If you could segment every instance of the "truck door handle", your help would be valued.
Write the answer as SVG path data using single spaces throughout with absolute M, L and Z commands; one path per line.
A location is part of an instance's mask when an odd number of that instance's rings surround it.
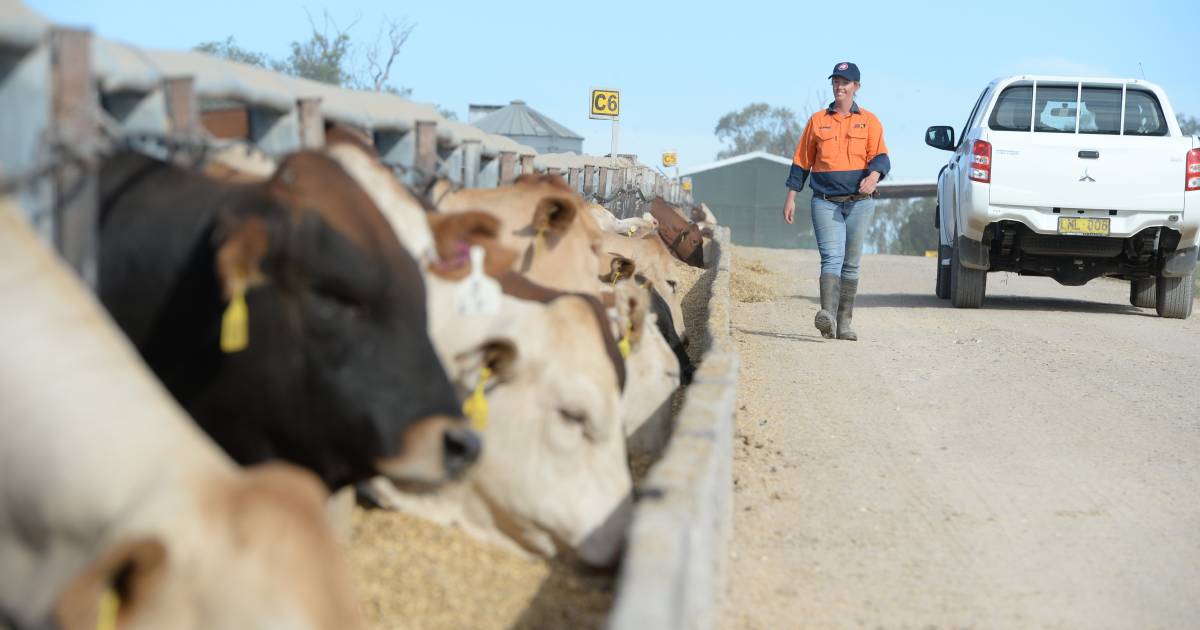
M 1092 150 L 1082 150 L 1078 152 L 1078 158 L 1089 159 L 1098 159 L 1100 155 L 1098 151 Z

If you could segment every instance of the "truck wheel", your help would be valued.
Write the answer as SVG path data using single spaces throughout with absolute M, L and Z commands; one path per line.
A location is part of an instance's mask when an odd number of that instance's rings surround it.
M 1156 310 L 1159 316 L 1164 318 L 1187 319 L 1191 313 L 1194 294 L 1194 285 L 1193 274 L 1189 272 L 1186 276 L 1178 277 L 1168 277 L 1160 275 L 1157 277 Z
M 939 244 L 937 263 L 935 294 L 939 299 L 949 299 L 951 295 L 951 277 L 950 266 L 946 263 L 943 253 L 943 249 Z
M 986 290 L 986 271 L 978 270 L 965 267 L 961 264 L 958 246 L 953 246 L 952 253 L 950 277 L 950 298 L 953 306 L 960 308 L 977 308 L 981 306 Z
M 1156 308 L 1156 285 L 1154 277 L 1146 279 L 1135 279 L 1130 281 L 1130 302 L 1132 306 L 1143 308 Z

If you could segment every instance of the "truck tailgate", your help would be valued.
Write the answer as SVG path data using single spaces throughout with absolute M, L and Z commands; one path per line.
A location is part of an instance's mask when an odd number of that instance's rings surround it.
M 1001 205 L 1107 210 L 1181 212 L 1184 206 L 1184 160 L 1190 145 L 1190 138 L 1007 132 L 993 132 L 989 138 L 992 144 L 992 174 L 990 204 Z

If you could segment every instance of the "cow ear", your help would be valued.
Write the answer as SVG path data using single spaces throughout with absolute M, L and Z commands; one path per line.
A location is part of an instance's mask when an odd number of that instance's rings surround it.
M 426 193 L 425 200 L 429 205 L 428 210 L 436 211 L 441 202 L 445 199 L 446 196 L 453 192 L 453 184 L 450 180 L 443 178 L 439 178 L 433 182 Z
M 470 270 L 468 254 L 471 245 L 483 246 L 486 252 L 484 266 L 486 275 L 498 278 L 511 269 L 518 258 L 518 253 L 500 244 L 498 236 L 500 223 L 495 216 L 475 210 L 462 213 L 447 214 L 431 213 L 426 215 L 435 243 L 438 259 L 429 270 L 440 277 L 450 280 L 459 280 L 466 277 Z
M 532 223 L 534 230 L 538 232 L 549 231 L 561 234 L 566 232 L 574 221 L 580 210 L 580 200 L 570 195 L 555 192 L 543 196 L 537 203 Z
M 168 566 L 166 548 L 157 538 L 144 538 L 117 544 L 107 551 L 69 583 L 56 604 L 54 611 L 55 620 L 62 630 L 93 630 L 98 627 L 117 628 L 122 627 L 144 610 L 166 578 Z
M 512 339 L 499 337 L 488 339 L 476 347 L 460 354 L 455 357 L 455 363 L 461 373 L 473 373 L 485 368 L 489 369 L 494 377 L 503 380 L 511 377 L 519 351 Z
M 262 270 L 262 262 L 266 257 L 270 246 L 267 224 L 260 218 L 254 216 L 240 219 L 227 218 L 222 221 L 216 233 L 217 246 L 216 263 L 216 272 L 226 299 L 231 299 L 249 288 L 265 284 L 266 277 Z
M 604 282 L 614 284 L 620 280 L 633 278 L 636 271 L 636 263 L 631 259 L 612 253 L 606 253 L 601 255 L 601 264 L 604 270 L 600 278 Z
M 492 372 L 501 378 L 511 377 L 518 351 L 515 344 L 510 339 L 494 339 L 485 343 L 483 350 L 483 362 Z

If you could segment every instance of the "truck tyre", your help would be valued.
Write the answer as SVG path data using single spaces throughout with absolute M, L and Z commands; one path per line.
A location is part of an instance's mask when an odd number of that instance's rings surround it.
M 1135 279 L 1130 281 L 1130 302 L 1132 306 L 1143 308 L 1156 308 L 1156 285 L 1155 278 L 1148 278 L 1146 279 Z
M 965 267 L 961 264 L 959 249 L 956 244 L 952 249 L 950 288 L 950 298 L 953 306 L 959 308 L 977 308 L 981 306 L 986 290 L 986 271 L 973 269 Z
M 951 294 L 950 289 L 951 279 L 950 266 L 944 263 L 943 248 L 939 246 L 938 253 L 935 292 L 936 297 L 943 299 L 949 299 Z
M 1189 317 L 1191 313 L 1194 294 L 1194 283 L 1193 274 L 1189 272 L 1186 276 L 1178 277 L 1168 277 L 1160 275 L 1157 277 L 1156 310 L 1159 316 L 1164 318 L 1185 319 Z

